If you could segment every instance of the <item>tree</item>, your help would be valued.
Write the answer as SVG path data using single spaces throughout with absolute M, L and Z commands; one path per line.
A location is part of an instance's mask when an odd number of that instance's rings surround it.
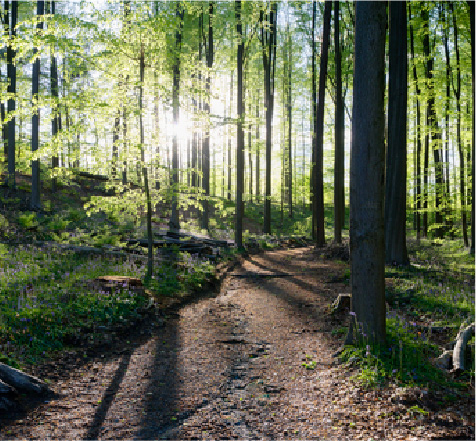
M 407 120 L 406 116 L 407 110 L 407 44 L 406 1 L 389 2 L 389 75 L 388 108 L 388 139 L 386 163 L 385 208 L 385 261 L 388 263 L 407 264 L 408 260 L 406 245 L 406 177 L 407 167 L 406 154 Z
M 316 230 L 313 235 L 316 241 L 317 246 L 323 246 L 325 243 L 324 218 L 324 188 L 323 163 L 324 159 L 323 154 L 324 122 L 325 98 L 325 89 L 327 74 L 328 54 L 328 50 L 330 35 L 330 26 L 332 2 L 329 0 L 325 1 L 324 16 L 324 22 L 323 39 L 321 49 L 318 99 L 314 121 L 313 140 L 313 150 L 314 154 L 313 169 L 313 217 L 314 219 L 313 224 Z
M 385 163 L 385 115 L 384 108 L 385 74 L 386 6 L 385 2 L 371 1 L 361 1 L 356 4 L 356 19 L 354 85 L 352 119 L 352 143 L 350 189 L 350 240 L 352 292 L 352 309 L 369 341 L 385 342 L 385 294 L 384 189 Z
M 276 65 L 277 29 L 277 13 L 278 7 L 276 2 L 271 2 L 270 10 L 265 19 L 263 10 L 260 12 L 262 52 L 264 75 L 265 103 L 266 136 L 265 159 L 265 187 L 264 210 L 264 224 L 263 231 L 266 235 L 271 233 L 271 164 L 272 142 L 272 124 L 274 105 L 274 89 Z
M 58 73 L 56 56 L 52 52 L 50 59 L 50 79 L 51 95 L 55 101 L 54 102 L 54 106 L 52 110 L 53 114 L 52 123 L 52 130 L 51 134 L 53 139 L 57 136 L 58 132 L 59 117 L 58 114 L 57 103 L 59 98 L 58 77 Z M 53 174 L 55 168 L 59 166 L 59 159 L 56 152 L 52 157 L 52 164 Z M 52 194 L 56 193 L 57 187 L 56 177 L 53 176 L 52 183 Z M 50 6 L 50 13 L 54 18 L 55 10 L 55 1 L 51 1 Z
M 235 243 L 238 248 L 242 248 L 243 197 L 244 185 L 244 141 L 243 120 L 244 116 L 243 97 L 243 71 L 244 43 L 242 25 L 242 4 L 240 0 L 235 0 L 235 6 L 236 28 L 238 38 L 237 59 L 237 157 L 236 184 L 235 235 Z
M 176 8 L 177 28 L 175 34 L 175 46 L 173 68 L 173 83 L 172 96 L 173 116 L 174 130 L 172 146 L 172 173 L 171 178 L 172 192 L 172 212 L 169 224 L 171 230 L 179 230 L 180 226 L 178 206 L 179 163 L 178 152 L 178 128 L 180 117 L 180 103 L 179 99 L 180 93 L 180 51 L 182 40 L 182 32 L 184 13 L 183 7 L 180 4 L 180 2 L 176 2 Z
M 18 1 L 10 1 L 10 23 L 9 27 L 10 33 L 10 39 L 7 48 L 7 71 L 8 83 L 7 92 L 10 94 L 7 102 L 7 108 L 9 115 L 15 111 L 16 78 L 17 79 L 15 60 L 16 52 L 14 48 L 14 39 L 16 35 L 16 27 L 18 11 Z M 14 116 L 9 119 L 7 128 L 8 136 L 8 178 L 7 182 L 10 187 L 15 188 L 16 156 L 16 129 L 16 120 Z
M 471 176 L 472 183 L 471 188 L 471 204 L 472 208 L 471 223 L 471 240 L 470 253 L 474 255 L 475 251 L 475 208 L 474 204 L 475 200 L 475 185 L 474 181 L 475 177 L 475 125 L 474 121 L 475 115 L 475 46 L 474 41 L 475 35 L 475 26 L 474 22 L 475 18 L 475 5 L 474 1 L 468 1 L 470 21 L 471 41 L 470 40 L 471 48 L 471 79 L 472 101 L 472 141 L 471 147 L 472 153 Z
M 202 152 L 203 182 L 204 197 L 203 204 L 202 227 L 203 229 L 208 230 L 209 224 L 209 207 L 210 185 L 210 132 L 209 121 L 207 121 L 206 128 L 204 136 Z M 208 40 L 206 53 L 207 67 L 208 68 L 205 87 L 206 87 L 206 97 L 204 105 L 204 110 L 209 119 L 210 116 L 210 71 L 213 65 L 214 52 L 213 43 L 213 25 L 212 20 L 214 8 L 213 2 L 209 2 L 209 15 Z
M 334 179 L 334 239 L 336 243 L 341 243 L 342 239 L 342 227 L 344 223 L 345 210 L 344 191 L 344 141 L 345 131 L 344 108 L 344 102 L 342 92 L 341 48 L 339 26 L 339 1 L 334 1 L 334 40 L 335 62 L 335 91 L 336 95 L 335 104 L 335 156 Z
M 34 153 L 38 150 L 39 144 L 39 117 L 38 98 L 39 86 L 40 64 L 40 58 L 35 47 L 34 52 L 36 56 L 33 64 L 32 87 L 32 97 L 34 112 L 32 118 L 32 133 L 31 142 L 32 152 Z M 30 204 L 33 211 L 37 211 L 41 210 L 40 193 L 40 164 L 38 159 L 32 160 L 32 191 Z M 44 13 L 44 0 L 37 0 L 37 30 L 43 30 L 43 23 L 42 16 Z
M 409 6 L 410 35 L 411 57 L 413 66 L 412 70 L 413 74 L 413 80 L 415 85 L 416 117 L 416 127 L 415 142 L 416 146 L 415 163 L 415 196 L 416 202 L 415 206 L 416 230 L 417 240 L 420 241 L 421 227 L 421 215 L 420 217 L 422 195 L 421 192 L 421 125 L 420 102 L 420 93 L 421 93 L 418 81 L 417 69 L 415 55 L 413 26 L 411 16 L 411 6 L 409 1 L 408 8 Z

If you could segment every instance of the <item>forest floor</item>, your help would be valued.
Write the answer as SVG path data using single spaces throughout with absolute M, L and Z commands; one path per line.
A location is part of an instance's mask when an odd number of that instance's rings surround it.
M 328 307 L 339 293 L 349 292 L 350 288 L 335 277 L 342 273 L 342 262 L 322 258 L 313 248 L 297 248 L 265 252 L 250 256 L 226 275 L 218 292 L 210 292 L 145 322 L 121 340 L 110 346 L 87 347 L 63 354 L 62 358 L 31 368 L 31 373 L 50 381 L 54 394 L 38 403 L 23 403 L 24 409 L 6 419 L 0 420 L 0 439 L 318 439 L 333 440 L 380 439 L 393 440 L 474 439 L 474 394 L 440 407 L 435 404 L 444 391 L 430 391 L 421 387 L 402 388 L 393 383 L 366 390 L 351 378 L 355 373 L 353 367 L 339 362 L 333 355 L 342 343 L 342 336 L 332 331 L 348 322 L 348 312 L 336 317 L 329 316 Z

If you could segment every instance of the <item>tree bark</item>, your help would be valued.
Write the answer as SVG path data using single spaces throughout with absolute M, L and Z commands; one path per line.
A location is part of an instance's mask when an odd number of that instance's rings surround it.
M 51 124 L 52 124 L 52 136 L 53 140 L 57 135 L 58 131 L 58 108 L 57 108 L 59 96 L 58 79 L 58 75 L 57 62 L 56 57 L 52 54 L 50 58 L 50 77 L 51 83 L 50 85 L 52 98 L 53 96 L 54 104 L 52 110 L 53 116 Z M 53 175 L 55 170 L 53 170 L 59 166 L 59 160 L 57 152 L 54 152 L 52 158 L 52 163 L 51 161 Z M 52 193 L 55 194 L 57 190 L 57 179 L 53 176 L 52 181 Z M 55 11 L 55 1 L 51 1 L 50 6 L 50 12 L 54 17 Z
M 40 65 L 40 59 L 38 56 L 33 64 L 32 87 L 32 99 L 34 108 L 34 112 L 32 118 L 32 131 L 31 144 L 32 152 L 34 153 L 38 150 L 39 144 L 39 118 L 38 97 L 39 87 Z M 31 200 L 30 202 L 32 211 L 37 211 L 41 210 L 40 191 L 40 164 L 38 159 L 32 161 L 32 189 Z M 44 12 L 44 0 L 37 0 L 37 16 L 40 21 Z M 39 30 L 43 29 L 43 22 L 39 21 L 37 24 L 37 29 Z M 33 53 L 37 54 L 37 49 L 35 48 Z
M 410 38 L 411 50 L 411 57 L 413 64 L 413 78 L 415 83 L 416 101 L 416 161 L 415 176 L 416 210 L 416 230 L 417 240 L 420 241 L 421 227 L 421 198 L 422 200 L 421 191 L 421 128 L 420 105 L 420 89 L 418 84 L 417 67 L 416 69 L 415 58 L 414 43 L 413 26 L 411 23 L 411 6 L 409 2 L 409 5 Z
M 210 125 L 208 120 L 207 122 L 204 137 L 202 153 L 203 180 L 204 200 L 203 198 L 202 229 L 208 230 L 209 226 L 209 207 L 210 185 Z M 212 21 L 214 6 L 213 2 L 209 2 L 209 16 L 208 39 L 207 50 L 206 54 L 208 71 L 205 84 L 206 90 L 206 96 L 204 106 L 205 114 L 210 118 L 210 72 L 213 65 L 214 52 L 213 43 L 213 23 Z
M 407 123 L 407 50 L 406 1 L 401 1 L 389 2 L 389 65 L 388 120 L 388 142 L 386 162 L 385 219 L 385 260 L 387 264 L 395 264 L 404 265 L 408 264 L 408 260 L 406 244 L 406 187 L 407 165 L 406 149 Z
M 345 210 L 344 191 L 344 142 L 345 132 L 344 105 L 342 93 L 341 49 L 340 39 L 339 8 L 339 1 L 334 1 L 334 39 L 336 88 L 335 117 L 335 155 L 334 178 L 334 239 L 336 243 L 342 243 L 342 227 L 344 223 Z
M 355 313 L 357 322 L 362 324 L 362 330 L 369 341 L 385 342 L 385 264 L 384 193 L 385 159 L 385 112 L 384 108 L 385 74 L 386 2 L 368 2 L 357 2 L 356 9 L 355 59 L 352 127 L 352 146 L 350 191 L 351 201 L 350 243 L 352 282 L 352 309 Z
M 7 93 L 12 94 L 7 103 L 7 110 L 9 114 L 14 112 L 16 108 L 14 95 L 16 92 L 16 67 L 15 63 L 16 51 L 13 45 L 13 40 L 16 35 L 16 28 L 18 9 L 18 1 L 11 1 L 10 8 L 10 24 L 9 28 L 10 32 L 10 40 L 7 49 L 7 72 L 8 80 Z M 15 134 L 16 120 L 13 116 L 8 122 L 7 126 L 8 134 L 8 178 L 7 182 L 9 187 L 15 188 L 16 184 L 15 179 L 16 165 Z
M 184 12 L 180 2 L 176 2 L 176 17 L 178 21 L 177 25 L 177 29 L 175 33 L 175 49 L 173 69 L 173 87 L 172 94 L 174 130 L 172 146 L 172 173 L 171 177 L 172 193 L 172 211 L 169 226 L 172 231 L 180 229 L 179 213 L 178 209 L 179 177 L 178 139 L 178 126 L 180 118 L 180 103 L 179 99 L 180 87 L 180 53 L 182 38 L 182 32 Z
M 471 214 L 471 240 L 470 253 L 474 255 L 475 251 L 475 208 L 474 204 L 475 200 L 475 181 L 474 183 L 475 175 L 475 124 L 474 120 L 475 116 L 475 49 L 474 41 L 475 35 L 475 1 L 468 1 L 470 19 L 471 41 L 471 54 L 472 80 L 472 113 L 473 117 L 472 122 L 472 145 L 471 178 L 472 182 L 471 191 L 471 208 L 472 206 Z
M 266 142 L 265 155 L 265 189 L 264 212 L 264 222 L 263 231 L 266 235 L 271 233 L 271 165 L 272 143 L 272 124 L 274 105 L 274 83 L 276 63 L 277 31 L 277 2 L 271 2 L 270 10 L 267 21 L 269 29 L 264 29 L 264 23 L 263 11 L 261 11 L 260 20 L 262 25 L 261 32 L 261 38 L 263 58 L 265 95 Z
M 235 244 L 240 250 L 243 246 L 242 237 L 243 204 L 244 170 L 244 144 L 243 121 L 244 114 L 243 103 L 243 68 L 244 46 L 241 17 L 241 13 L 242 5 L 240 0 L 235 0 L 235 6 L 236 28 L 238 38 L 237 61 L 237 159 L 236 182 L 236 198 L 235 202 L 236 206 L 235 213 Z
M 314 197 L 313 212 L 313 216 L 316 220 L 313 223 L 316 229 L 315 234 L 316 246 L 323 246 L 325 243 L 324 218 L 324 206 L 323 163 L 324 159 L 323 152 L 324 124 L 325 96 L 325 90 L 327 76 L 328 50 L 330 35 L 330 26 L 332 2 L 328 0 L 325 2 L 324 15 L 324 21 L 323 40 L 321 50 L 319 80 L 319 87 L 317 109 L 314 128 L 315 136 L 313 145 L 313 149 L 315 153 L 315 161 L 313 171 L 313 191 Z

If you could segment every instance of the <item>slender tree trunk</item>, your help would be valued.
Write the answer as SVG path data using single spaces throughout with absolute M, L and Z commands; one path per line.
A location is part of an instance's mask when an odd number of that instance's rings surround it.
M 152 209 L 148 177 L 148 171 L 145 159 L 145 149 L 144 142 L 145 144 L 143 117 L 143 94 L 145 71 L 145 61 L 144 46 L 141 44 L 140 69 L 139 96 L 139 117 L 140 139 L 140 147 L 142 171 L 146 199 L 147 213 L 147 227 L 148 249 L 147 271 L 146 276 L 146 280 L 148 280 L 152 277 L 154 264 L 153 257 L 153 245 L 152 222 Z
M 59 98 L 58 77 L 57 61 L 55 56 L 52 54 L 50 58 L 50 68 L 51 90 L 51 94 L 53 98 L 54 102 L 54 106 L 52 110 L 53 114 L 52 125 L 52 136 L 53 140 L 57 135 L 58 131 L 58 104 L 57 102 Z M 57 180 L 55 176 L 54 177 L 55 170 L 53 170 L 59 166 L 59 162 L 58 153 L 54 151 L 52 158 L 52 171 L 53 175 L 52 182 L 52 194 L 54 195 L 57 191 Z M 55 11 L 55 1 L 51 1 L 50 6 L 50 12 L 54 17 Z
M 252 202 L 253 200 L 253 174 L 252 151 L 252 126 L 251 121 L 248 126 L 248 158 L 249 170 L 248 191 L 249 193 L 248 200 Z M 249 99 L 249 114 L 251 118 L 252 107 L 251 92 L 251 88 L 250 86 Z
M 428 87 L 427 110 L 427 129 L 430 129 L 432 134 L 431 139 L 431 147 L 433 151 L 433 155 L 435 167 L 435 232 L 436 237 L 443 238 L 443 221 L 442 206 L 443 172 L 440 143 L 441 141 L 441 134 L 436 117 L 435 106 L 435 94 L 433 80 L 434 59 L 430 52 L 429 24 L 428 11 L 422 10 L 425 33 L 423 39 L 423 50 L 426 60 L 426 75 Z
M 265 160 L 266 161 L 265 178 L 264 224 L 263 231 L 266 235 L 271 233 L 271 165 L 272 143 L 272 124 L 274 104 L 274 83 L 276 60 L 277 22 L 277 2 L 271 2 L 270 10 L 267 22 L 270 28 L 265 30 L 262 25 L 261 36 L 263 56 L 263 65 L 265 73 L 265 92 L 266 126 L 266 147 Z M 263 11 L 261 11 L 260 20 L 263 26 Z
M 209 225 L 209 207 L 210 185 L 210 126 L 208 120 L 206 127 L 204 138 L 202 154 L 203 174 L 203 186 L 204 194 L 202 220 L 202 228 L 208 231 Z M 209 2 L 209 22 L 208 33 L 207 56 L 206 54 L 208 71 L 205 85 L 206 89 L 206 95 L 204 106 L 204 110 L 208 117 L 210 117 L 210 80 L 211 70 L 213 66 L 214 51 L 213 44 L 213 27 L 212 20 L 214 12 L 214 6 L 213 2 Z
M 8 129 L 6 121 L 5 123 L 6 115 L 6 110 L 5 103 L 2 101 L 0 104 L 0 108 L 2 128 L 2 136 L 3 148 L 4 160 L 7 167 L 8 167 Z M 4 8 L 3 19 L 4 27 L 3 32 L 6 42 L 7 42 L 9 34 L 9 0 L 4 0 Z M 6 43 L 3 49 L 6 52 L 8 49 L 8 43 Z M 6 178 L 6 182 L 8 185 L 8 168 L 7 171 Z M 7 73 L 7 83 L 8 81 L 8 71 Z
M 385 219 L 385 261 L 389 264 L 393 263 L 407 265 L 408 261 L 406 242 L 406 187 L 407 165 L 406 151 L 407 121 L 407 31 L 406 2 L 402 1 L 389 2 L 389 60 L 388 125 L 388 142 L 386 164 Z
M 325 245 L 324 216 L 324 198 L 323 175 L 323 159 L 324 118 L 325 102 L 325 88 L 327 75 L 328 50 L 330 35 L 330 26 L 332 2 L 328 0 L 325 2 L 323 40 L 321 48 L 318 100 L 314 131 L 316 135 L 314 139 L 313 149 L 315 152 L 315 160 L 313 178 L 313 191 L 314 195 L 313 214 L 316 220 L 314 224 L 316 228 L 315 237 L 317 247 Z
M 169 224 L 170 229 L 178 231 L 180 228 L 179 213 L 178 209 L 179 175 L 178 140 L 177 128 L 180 120 L 180 104 L 179 100 L 180 86 L 180 52 L 182 37 L 182 32 L 184 12 L 180 2 L 176 2 L 176 16 L 178 20 L 177 27 L 175 34 L 175 49 L 173 71 L 173 88 L 172 92 L 173 114 L 174 131 L 172 147 L 172 175 L 171 179 L 172 191 L 172 212 Z
M 237 60 L 237 150 L 236 202 L 235 237 L 235 243 L 238 248 L 242 248 L 243 244 L 242 239 L 243 201 L 244 169 L 244 144 L 243 121 L 244 114 L 243 103 L 243 68 L 244 46 L 241 17 L 241 13 L 242 5 L 240 0 L 235 0 L 235 7 L 236 27 L 238 39 Z
M 474 1 L 468 1 L 470 19 L 471 41 L 471 56 L 472 78 L 472 114 L 473 118 L 472 123 L 472 143 L 471 180 L 472 180 L 471 201 L 472 212 L 471 219 L 471 242 L 470 253 L 474 255 L 475 251 L 475 208 L 474 204 L 475 200 L 475 184 L 474 180 L 475 176 L 475 125 L 474 121 L 475 115 L 475 47 L 474 43 L 475 33 L 475 27 L 474 23 L 475 17 L 475 5 Z
M 312 87 L 311 95 L 312 117 L 311 146 L 310 180 L 310 194 L 312 217 L 312 239 L 317 241 L 317 219 L 315 215 L 315 206 L 316 202 L 314 179 L 315 181 L 316 156 L 317 130 L 316 132 L 317 122 L 317 77 L 316 72 L 317 68 L 316 63 L 316 44 L 315 39 L 316 17 L 316 1 L 314 0 L 312 4 L 313 5 L 312 12 L 312 20 L 311 35 L 312 39 L 311 52 L 311 61 L 312 73 L 311 77 Z
M 232 195 L 232 143 L 231 134 L 229 133 L 228 144 L 228 171 L 227 190 L 228 188 L 227 195 L 227 199 L 231 201 Z M 233 97 L 233 90 L 234 88 L 233 83 L 233 79 L 234 75 L 232 71 L 230 82 L 230 118 L 232 117 Z M 229 132 L 230 132 L 230 125 L 229 127 Z
M 287 101 L 286 106 L 287 110 L 288 132 L 288 141 L 287 145 L 288 163 L 287 176 L 288 184 L 287 188 L 288 194 L 288 214 L 290 218 L 293 218 L 293 174 L 292 143 L 292 68 L 293 64 L 292 53 L 292 43 L 291 34 L 289 30 L 289 21 L 287 24 L 287 56 L 288 54 L 287 63 Z
M 385 120 L 384 102 L 385 76 L 386 2 L 370 1 L 356 3 L 355 55 L 352 130 L 351 183 L 350 181 L 351 203 L 350 243 L 352 282 L 352 311 L 356 313 L 355 320 L 361 324 L 367 341 L 384 342 L 386 333 L 385 314 L 385 264 L 384 193 L 385 159 L 385 144 L 384 140 Z
M 35 109 L 32 118 L 32 135 L 31 142 L 32 152 L 34 153 L 38 150 L 39 144 L 39 126 L 40 120 L 39 109 L 37 104 L 39 89 L 40 63 L 40 58 L 38 57 L 33 64 L 32 85 L 32 98 Z M 31 207 L 32 211 L 37 211 L 41 210 L 40 191 L 40 165 L 39 160 L 32 160 L 32 182 Z M 44 13 L 44 0 L 37 0 L 37 16 L 39 20 Z M 43 29 L 43 22 L 39 21 L 36 28 L 39 30 Z M 37 49 L 35 48 L 33 53 L 37 53 Z
M 261 195 L 260 186 L 260 145 L 261 147 L 260 139 L 259 106 L 259 99 L 257 99 L 256 108 L 256 129 L 255 140 L 256 144 L 255 163 L 255 193 L 256 201 L 259 205 L 260 201 L 260 193 Z M 259 90 L 258 95 L 259 97 Z
M 415 170 L 416 214 L 416 230 L 417 240 L 420 241 L 421 227 L 421 201 L 422 197 L 421 190 L 421 127 L 420 94 L 420 90 L 418 82 L 417 68 L 415 61 L 414 38 L 412 21 L 411 16 L 411 2 L 408 2 L 409 13 L 410 33 L 411 56 L 413 67 L 412 71 L 413 73 L 413 78 L 415 85 L 416 99 L 416 166 Z
M 344 224 L 345 209 L 344 192 L 344 138 L 345 134 L 344 103 L 342 93 L 341 49 L 340 37 L 339 10 L 339 1 L 334 1 L 334 21 L 335 19 L 334 34 L 335 68 L 336 99 L 335 110 L 335 155 L 334 178 L 334 239 L 336 243 L 342 243 L 342 228 Z
M 446 88 L 445 113 L 445 141 L 444 143 L 445 149 L 444 168 L 445 166 L 444 180 L 445 184 L 444 193 L 444 213 L 445 231 L 448 232 L 452 230 L 451 210 L 450 175 L 449 157 L 450 135 L 449 137 L 450 129 L 450 111 L 451 87 L 450 88 L 451 80 L 451 69 L 449 47 L 449 41 L 448 32 L 449 24 L 448 11 L 444 5 L 440 6 L 445 8 L 444 19 L 445 26 L 444 27 L 444 38 L 445 52 L 446 70 L 445 74 Z
M 456 142 L 458 150 L 460 162 L 459 173 L 460 171 L 459 179 L 461 204 L 462 224 L 462 229 L 464 244 L 465 247 L 469 246 L 466 208 L 465 179 L 465 158 L 463 144 L 461 137 L 461 73 L 460 56 L 458 36 L 458 29 L 454 12 L 453 4 L 449 2 L 450 9 L 453 16 L 454 49 L 456 56 L 456 87 L 454 88 L 454 92 L 456 100 Z
M 12 43 L 16 36 L 16 26 L 18 10 L 18 1 L 12 1 L 10 7 L 10 41 L 7 47 L 7 71 L 8 81 L 7 92 L 11 95 L 7 102 L 7 109 L 9 114 L 15 112 L 15 100 L 14 95 L 16 92 L 16 67 L 15 63 L 16 51 Z M 8 178 L 7 182 L 9 187 L 14 188 L 16 187 L 15 177 L 16 169 L 15 131 L 16 123 L 15 117 L 12 117 L 8 122 Z

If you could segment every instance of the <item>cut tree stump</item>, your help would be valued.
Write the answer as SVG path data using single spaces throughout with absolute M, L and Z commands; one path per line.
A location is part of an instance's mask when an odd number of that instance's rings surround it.
M 456 339 L 456 343 L 453 350 L 453 366 L 452 373 L 458 373 L 465 370 L 465 353 L 466 347 L 468 342 L 475 333 L 475 322 L 463 328 L 461 328 L 457 335 Z
M 17 390 L 23 392 L 30 393 L 34 393 L 38 394 L 46 392 L 48 389 L 47 384 L 35 377 L 27 374 L 19 370 L 9 366 L 3 363 L 0 363 L 0 380 L 5 383 L 11 386 Z
M 352 295 L 350 294 L 342 293 L 340 294 L 339 294 L 336 300 L 332 303 L 330 307 L 332 315 L 337 313 L 342 312 L 346 310 L 350 310 L 351 306 L 351 301 Z

